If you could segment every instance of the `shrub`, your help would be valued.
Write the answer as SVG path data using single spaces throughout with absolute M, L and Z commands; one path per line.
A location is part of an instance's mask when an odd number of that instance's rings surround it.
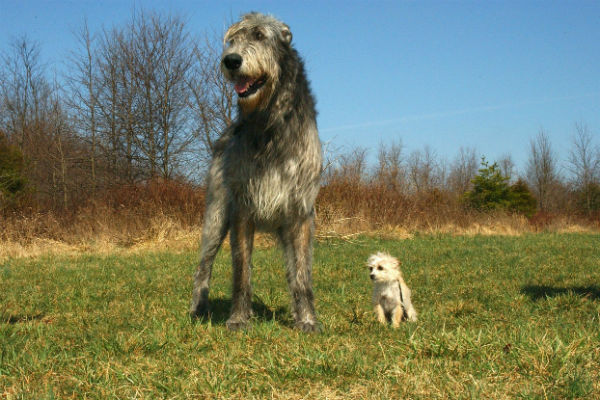
M 9 145 L 4 135 L 0 131 L 0 208 L 3 208 L 14 203 L 25 192 L 27 181 L 23 175 L 24 171 L 25 163 L 23 155 L 17 147 Z
M 528 217 L 531 217 L 535 214 L 537 206 L 537 202 L 535 198 L 526 183 L 521 178 L 517 182 L 510 186 L 509 191 L 509 210 L 518 213 L 523 214 Z
M 585 215 L 592 217 L 595 215 L 597 216 L 600 211 L 600 184 L 593 182 L 588 183 L 588 184 L 581 187 L 574 192 L 577 209 Z

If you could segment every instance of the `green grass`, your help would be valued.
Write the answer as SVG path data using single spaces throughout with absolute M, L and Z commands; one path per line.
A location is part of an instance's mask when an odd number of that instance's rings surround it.
M 230 304 L 230 279 L 229 254 L 221 252 L 216 263 L 211 294 L 213 321 L 191 324 L 186 315 L 196 254 L 151 253 L 123 256 L 93 255 L 10 260 L 0 264 L 0 399 L 251 398 L 359 399 L 364 398 L 541 399 L 600 398 L 600 235 L 541 234 L 518 237 L 477 237 L 419 236 L 403 242 L 362 237 L 355 243 L 335 241 L 316 244 L 314 274 L 317 307 L 323 326 L 323 334 L 307 335 L 293 330 L 280 250 L 259 248 L 254 255 L 254 319 L 248 331 L 228 332 L 224 325 Z M 375 250 L 386 250 L 400 258 L 420 320 L 394 330 L 376 323 L 370 305 L 371 286 L 363 262 Z

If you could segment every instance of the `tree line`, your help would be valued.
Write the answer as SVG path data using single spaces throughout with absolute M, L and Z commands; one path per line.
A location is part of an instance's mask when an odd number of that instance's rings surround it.
M 50 78 L 48 67 L 41 58 L 39 45 L 25 37 L 17 38 L 2 56 L 0 66 L 0 141 L 7 154 L 22 153 L 22 161 L 4 157 L 2 181 L 5 203 L 14 189 L 15 174 L 33 190 L 37 199 L 50 205 L 67 207 L 100 190 L 119 184 L 133 184 L 159 178 L 167 180 L 180 179 L 196 182 L 201 178 L 201 166 L 206 162 L 213 140 L 232 119 L 235 111 L 232 94 L 218 72 L 218 41 L 208 35 L 200 38 L 192 36 L 182 18 L 151 13 L 135 15 L 127 24 L 91 33 L 86 22 L 76 35 L 79 46 L 65 60 L 66 66 L 63 74 Z
M 0 58 L 0 200 L 2 209 L 34 204 L 46 209 L 69 209 L 115 187 L 143 184 L 158 180 L 200 184 L 214 139 L 235 116 L 234 95 L 219 72 L 220 41 L 216 35 L 193 35 L 182 18 L 145 12 L 135 15 L 126 23 L 92 33 L 85 22 L 76 34 L 78 46 L 66 57 L 64 71 L 53 76 L 41 56 L 39 45 L 25 37 L 14 40 Z M 497 208 L 472 197 L 492 182 L 497 193 L 508 193 L 514 185 L 520 197 L 529 192 L 535 201 L 535 210 L 547 212 L 573 212 L 597 217 L 600 207 L 600 149 L 591 130 L 583 122 L 574 125 L 568 160 L 559 160 L 545 131 L 541 130 L 529 143 L 529 157 L 525 170 L 518 171 L 509 155 L 489 163 L 474 148 L 462 148 L 453 160 L 442 160 L 430 146 L 406 154 L 401 142 L 384 143 L 378 148 L 375 166 L 367 163 L 367 150 L 360 148 L 342 152 L 330 152 L 323 184 L 330 187 L 342 185 L 349 187 L 376 185 L 390 193 L 417 201 L 422 198 L 441 197 L 475 208 Z M 504 198 L 496 204 L 507 204 Z
M 367 162 L 368 149 L 358 148 L 331 156 L 326 169 L 324 184 L 353 187 L 369 186 L 373 190 L 383 190 L 392 192 L 410 199 L 409 203 L 416 204 L 422 199 L 433 208 L 432 198 L 442 199 L 454 208 L 469 208 L 481 211 L 503 210 L 509 212 L 519 212 L 529 216 L 537 212 L 578 215 L 598 219 L 600 215 L 600 147 L 590 129 L 583 123 L 575 123 L 571 137 L 571 144 L 566 161 L 561 159 L 553 148 L 547 132 L 542 128 L 529 142 L 529 155 L 524 169 L 520 172 L 509 154 L 490 162 L 473 147 L 462 147 L 452 160 L 441 159 L 430 146 L 407 153 L 400 141 L 379 144 L 374 167 Z

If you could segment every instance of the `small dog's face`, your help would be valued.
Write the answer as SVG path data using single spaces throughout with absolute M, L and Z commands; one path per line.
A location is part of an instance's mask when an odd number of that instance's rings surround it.
M 398 259 L 384 253 L 379 252 L 369 257 L 367 262 L 367 266 L 370 272 L 370 277 L 373 282 L 387 282 L 397 280 L 400 274 Z

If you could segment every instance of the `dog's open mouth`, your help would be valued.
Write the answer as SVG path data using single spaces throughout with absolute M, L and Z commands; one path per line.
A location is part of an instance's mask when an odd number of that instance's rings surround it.
M 264 85 L 266 81 L 266 76 L 259 77 L 261 78 L 254 79 L 247 77 L 242 77 L 235 83 L 234 88 L 239 97 L 242 98 L 247 97 L 255 93 Z

